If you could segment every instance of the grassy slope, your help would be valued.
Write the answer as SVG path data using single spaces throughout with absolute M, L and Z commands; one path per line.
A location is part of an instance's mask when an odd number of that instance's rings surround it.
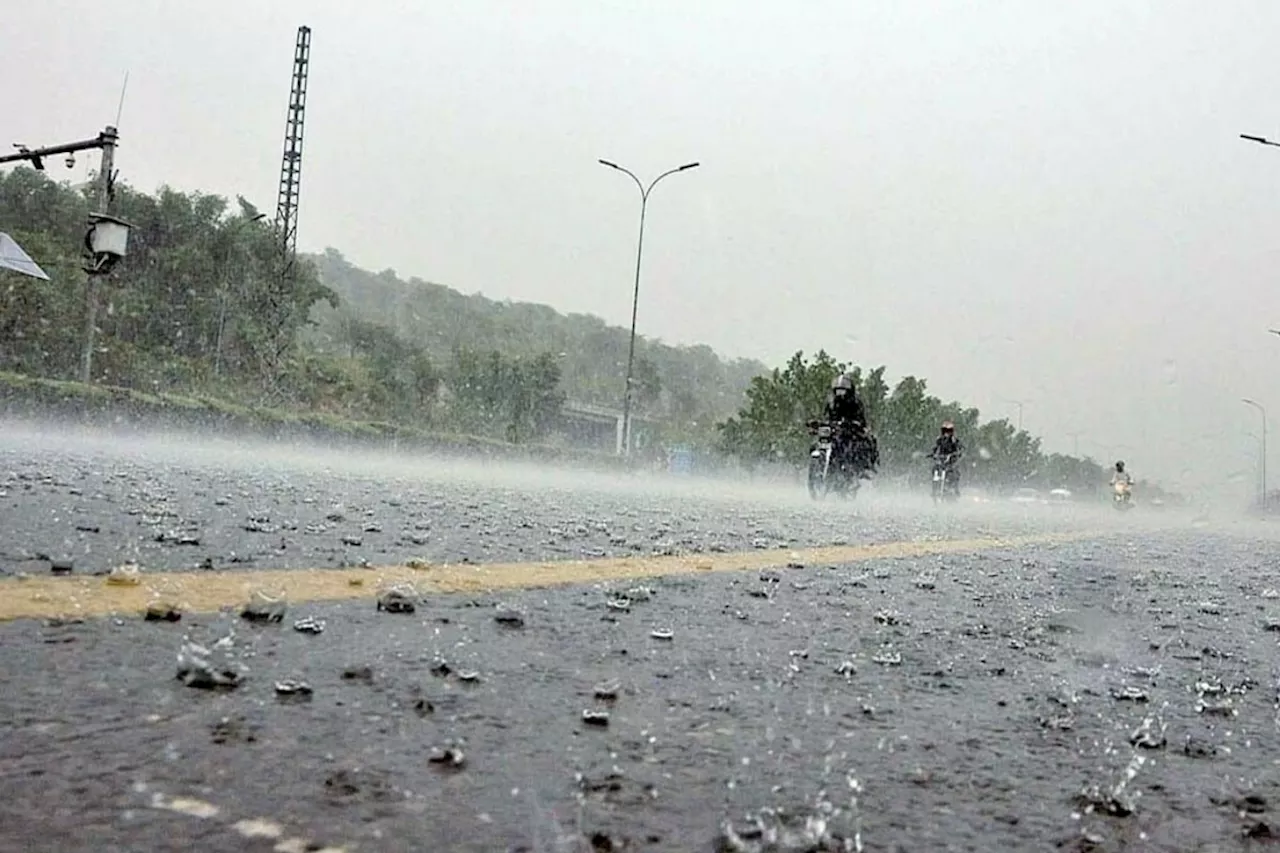
M 362 445 L 394 445 L 446 453 L 584 463 L 613 467 L 616 463 L 611 455 L 539 445 L 517 445 L 477 436 L 437 433 L 389 423 L 342 419 L 321 413 L 246 406 L 207 396 L 144 392 L 133 389 L 42 378 L 0 371 L 0 416 L 49 417 L 85 423 L 129 423 L 133 425 L 204 429 L 233 434 L 280 438 L 301 438 Z

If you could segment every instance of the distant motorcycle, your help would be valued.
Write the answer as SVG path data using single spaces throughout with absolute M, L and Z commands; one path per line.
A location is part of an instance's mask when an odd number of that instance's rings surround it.
M 1126 511 L 1132 507 L 1131 499 L 1132 485 L 1128 480 L 1120 479 L 1113 483 L 1113 506 L 1120 511 Z
M 932 497 L 935 504 L 945 500 L 954 501 L 959 500 L 959 487 L 958 480 L 952 475 L 956 460 L 953 455 L 948 455 L 942 458 L 934 458 L 932 474 Z
M 807 428 L 816 438 L 810 451 L 807 478 L 808 493 L 815 500 L 821 500 L 831 493 L 847 499 L 855 497 L 861 485 L 861 479 L 869 479 L 869 471 L 874 462 L 875 450 L 874 441 L 854 426 L 838 423 L 834 424 L 810 421 Z

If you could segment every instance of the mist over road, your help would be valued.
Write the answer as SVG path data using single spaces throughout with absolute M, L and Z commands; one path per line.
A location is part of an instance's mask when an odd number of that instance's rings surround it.
M 161 438 L 34 430 L 0 426 L 0 850 L 13 850 L 837 850 L 1237 849 L 1280 828 L 1277 787 L 1280 584 L 1272 569 L 1274 536 L 1263 527 L 1094 508 L 977 503 L 936 511 L 923 496 L 867 492 L 852 504 L 809 502 L 801 486 L 611 476 L 519 466 Z M 293 577 L 282 620 L 251 622 L 238 615 L 255 591 L 273 594 Z M 220 689 L 202 689 L 177 678 L 179 654 L 230 674 Z M 178 621 L 144 621 L 136 602 L 188 605 Z M 374 600 L 405 581 L 414 612 L 386 612 Z M 107 574 L 131 560 L 139 573 Z

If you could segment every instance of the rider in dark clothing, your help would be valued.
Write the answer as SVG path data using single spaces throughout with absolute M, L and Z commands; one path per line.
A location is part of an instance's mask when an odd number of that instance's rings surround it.
M 831 393 L 828 398 L 824 411 L 824 418 L 830 423 L 845 421 L 866 427 L 865 409 L 854 388 L 851 380 L 846 374 L 842 374 L 833 381 Z
M 964 452 L 964 446 L 955 433 L 954 424 L 950 421 L 946 421 L 942 424 L 940 434 L 936 440 L 931 455 L 935 463 L 946 467 L 948 477 L 957 488 L 959 484 L 959 476 L 958 463 Z
M 868 429 L 865 409 L 855 390 L 852 380 L 847 374 L 841 374 L 833 381 L 831 393 L 824 408 L 824 419 L 830 424 L 843 424 L 847 432 L 842 443 L 847 460 L 851 462 L 862 462 L 856 467 L 874 469 L 878 463 L 878 448 Z

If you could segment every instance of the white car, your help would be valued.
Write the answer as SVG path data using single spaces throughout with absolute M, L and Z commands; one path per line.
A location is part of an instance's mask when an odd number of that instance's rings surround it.
M 1010 499 L 1012 502 L 1023 504 L 1042 503 L 1043 501 L 1038 491 L 1033 488 L 1019 488 Z

